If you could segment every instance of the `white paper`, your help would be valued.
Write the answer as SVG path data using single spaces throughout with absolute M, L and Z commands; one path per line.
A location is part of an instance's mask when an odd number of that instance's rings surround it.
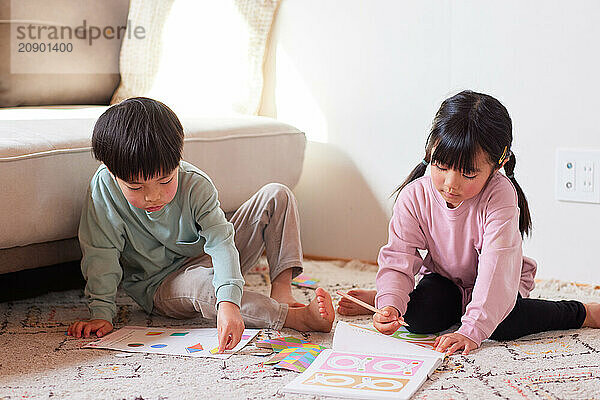
M 445 354 L 432 350 L 389 336 L 369 330 L 369 326 L 360 326 L 339 321 L 336 326 L 332 347 L 337 350 L 348 351 L 359 351 L 364 353 L 387 354 L 421 355 L 436 358 L 443 360 Z
M 82 347 L 85 348 L 96 348 L 117 350 L 121 351 L 178 355 L 194 357 L 207 357 L 223 359 L 227 359 L 234 353 L 244 347 L 261 330 L 253 329 L 244 330 L 241 341 L 233 349 L 221 354 L 213 353 L 218 347 L 218 334 L 216 328 L 181 328 L 177 329 L 169 328 L 126 326 Z

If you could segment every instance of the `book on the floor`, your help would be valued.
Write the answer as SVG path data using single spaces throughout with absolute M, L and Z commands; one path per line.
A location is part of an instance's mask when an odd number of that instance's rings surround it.
M 216 328 L 171 328 L 126 326 L 82 347 L 84 348 L 92 348 L 109 349 L 130 352 L 139 352 L 189 356 L 194 357 L 205 357 L 226 359 L 242 348 L 255 336 L 261 331 L 257 329 L 245 329 L 240 342 L 232 350 L 228 350 L 223 353 L 218 353 L 218 334 Z
M 283 388 L 283 392 L 333 396 L 363 399 L 409 399 L 414 393 L 443 361 L 444 354 L 419 345 L 374 331 L 372 327 L 349 324 L 339 320 L 335 330 L 332 349 L 323 350 L 309 367 L 300 375 Z

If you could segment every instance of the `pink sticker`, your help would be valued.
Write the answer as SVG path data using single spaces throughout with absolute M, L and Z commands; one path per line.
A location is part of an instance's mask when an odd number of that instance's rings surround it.
M 320 368 L 322 370 L 350 372 L 373 374 L 380 374 L 406 376 L 414 376 L 423 363 L 422 361 L 413 359 L 394 357 L 341 353 L 332 352 Z

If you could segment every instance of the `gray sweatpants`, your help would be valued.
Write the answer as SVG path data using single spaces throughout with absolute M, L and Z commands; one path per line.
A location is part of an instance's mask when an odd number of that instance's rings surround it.
M 294 268 L 292 274 L 296 277 L 302 270 L 302 253 L 300 240 L 299 219 L 295 197 L 291 191 L 284 185 L 272 183 L 263 187 L 237 210 L 230 219 L 235 231 L 235 243 L 240 255 L 241 271 L 243 275 L 255 264 L 265 250 L 268 263 L 271 281 L 287 268 Z M 210 256 L 204 254 L 198 257 L 190 258 L 186 264 L 166 277 L 157 290 L 154 296 L 154 312 L 166 316 L 183 319 L 200 316 L 215 320 L 217 315 L 215 290 L 212 284 L 213 274 L 212 262 Z M 247 327 L 282 329 L 288 311 L 288 305 L 280 303 L 262 294 L 244 291 L 241 302 L 241 315 Z

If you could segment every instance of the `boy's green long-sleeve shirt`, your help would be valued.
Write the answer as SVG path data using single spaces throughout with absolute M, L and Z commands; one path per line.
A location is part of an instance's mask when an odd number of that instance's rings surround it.
M 213 281 L 217 302 L 228 301 L 240 305 L 244 282 L 240 270 L 239 255 L 234 242 L 234 232 L 232 224 L 227 221 L 219 203 L 216 189 L 206 174 L 190 164 L 182 161 L 179 167 L 177 192 L 173 200 L 160 210 L 150 213 L 129 204 L 113 176 L 104 165 L 100 166 L 93 177 L 83 209 L 79 229 L 79 239 L 83 255 L 81 266 L 86 282 L 85 293 L 88 298 L 92 319 L 104 319 L 111 322 L 116 313 L 115 297 L 118 285 L 122 281 L 124 290 L 147 312 L 152 312 L 154 293 L 166 276 L 180 267 L 191 257 L 195 257 L 205 253 L 211 256 L 214 269 Z

